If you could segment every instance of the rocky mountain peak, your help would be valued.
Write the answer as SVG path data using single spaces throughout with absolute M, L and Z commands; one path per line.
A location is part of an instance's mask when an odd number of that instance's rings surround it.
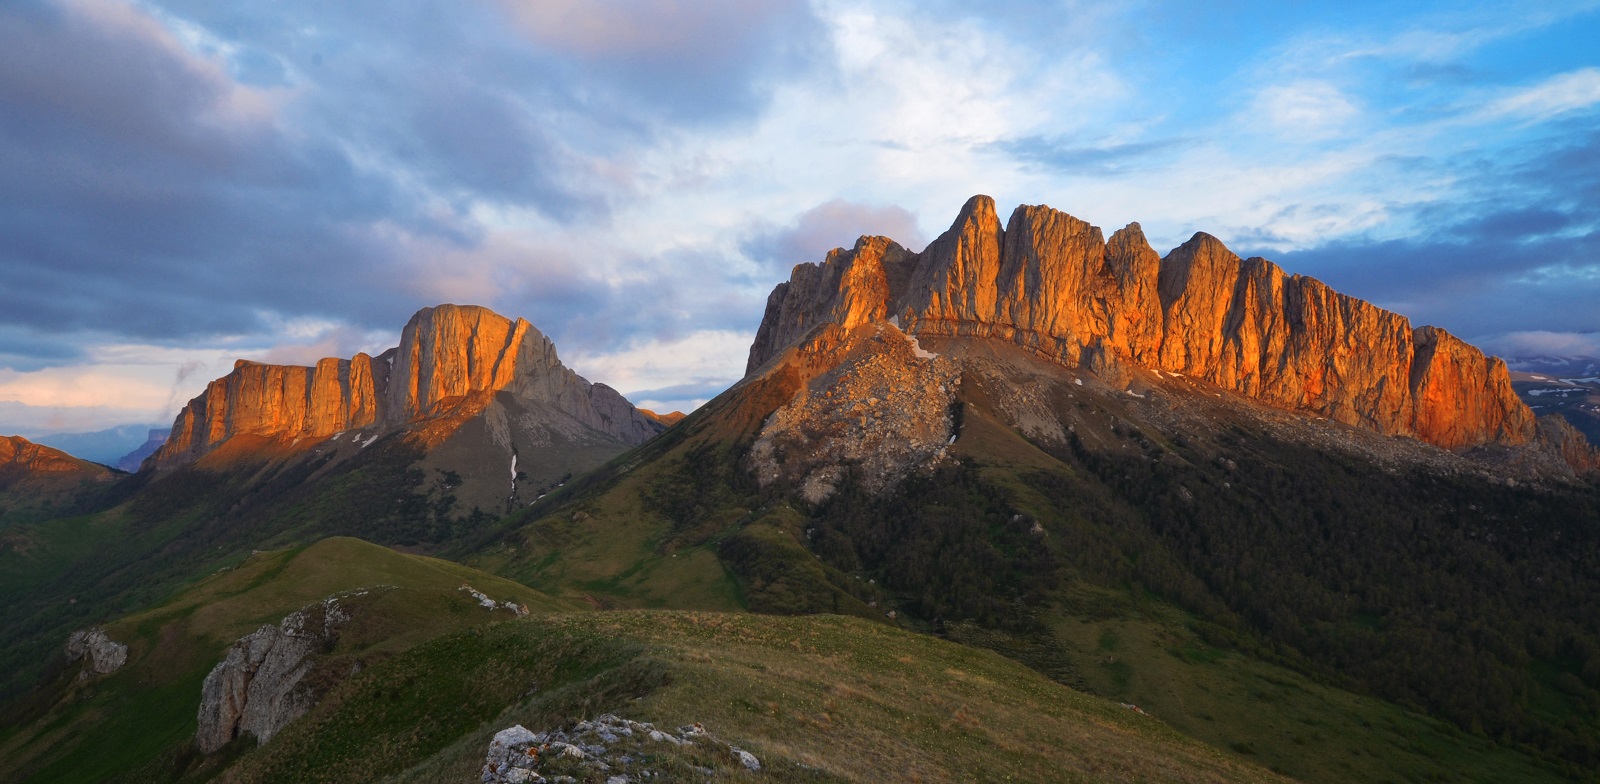
M 1532 413 L 1515 396 L 1504 364 L 1434 326 L 1414 329 L 1405 317 L 1337 292 L 1314 278 L 1292 275 L 1264 258 L 1240 259 L 1217 238 L 1201 231 L 1162 258 L 1151 248 L 1138 223 L 1130 224 L 1105 240 L 1099 227 L 1044 205 L 1018 206 L 1002 229 L 991 198 L 977 195 L 967 201 L 951 227 L 916 255 L 883 238 L 864 238 L 850 251 L 834 250 L 821 265 L 797 265 L 789 282 L 774 289 L 746 367 L 751 374 L 822 327 L 853 328 L 891 314 L 909 335 L 1003 339 L 1063 365 L 1120 363 L 1194 378 L 1281 409 L 1298 411 L 1389 435 L 1410 436 L 1448 449 L 1527 444 L 1538 436 Z
M 179 413 L 166 443 L 146 464 L 162 468 L 191 463 L 241 435 L 283 442 L 334 437 L 346 431 L 372 429 L 379 432 L 420 426 L 425 421 L 457 422 L 484 410 L 498 394 L 506 393 L 521 404 L 532 405 L 578 427 L 588 427 L 621 444 L 639 444 L 664 427 L 637 410 L 612 388 L 588 382 L 560 363 L 554 344 L 525 319 L 508 319 L 484 307 L 446 304 L 419 310 L 404 327 L 399 345 L 374 358 L 362 352 L 349 359 L 325 358 L 312 367 L 268 365 L 239 359 L 230 374 L 214 381 Z

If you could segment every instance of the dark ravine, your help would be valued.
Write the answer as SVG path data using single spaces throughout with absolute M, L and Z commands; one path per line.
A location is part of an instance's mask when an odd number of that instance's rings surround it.
M 821 264 L 802 264 L 772 292 L 746 367 L 748 376 L 823 324 L 844 328 L 893 317 L 909 335 L 979 337 L 1009 341 L 1064 365 L 1124 363 L 1198 379 L 1275 407 L 1312 414 L 1386 435 L 1408 436 L 1448 449 L 1526 445 L 1539 437 L 1533 414 L 1513 392 L 1505 364 L 1434 326 L 1412 327 L 1407 318 L 1334 291 L 1316 279 L 1287 273 L 1264 258 L 1240 259 L 1211 235 L 1199 234 L 1161 259 L 1134 223 L 1104 239 L 1099 228 L 1045 206 L 1019 206 L 1002 229 L 991 198 L 977 195 L 967 202 L 952 227 L 918 254 L 882 237 L 862 237 L 851 250 L 834 249 Z

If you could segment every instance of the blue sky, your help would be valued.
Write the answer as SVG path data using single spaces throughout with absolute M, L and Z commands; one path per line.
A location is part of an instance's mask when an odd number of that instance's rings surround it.
M 1600 3 L 1017 2 L 1013 3 L 605 0 L 416 2 L 20 0 L 0 6 L 0 434 L 164 421 L 237 358 L 301 363 L 393 346 L 409 313 L 437 302 L 480 303 L 536 323 L 578 371 L 654 408 L 691 408 L 738 378 L 767 293 L 790 269 L 864 233 L 887 234 L 916 249 L 944 229 L 968 195 L 987 192 L 1003 206 L 1045 203 L 1111 230 L 1138 220 L 1161 252 L 1204 230 L 1227 243 L 1503 353 L 1600 353 L 1600 53 Z

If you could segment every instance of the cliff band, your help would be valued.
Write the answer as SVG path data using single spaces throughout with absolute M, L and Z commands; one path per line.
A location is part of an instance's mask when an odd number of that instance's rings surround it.
M 507 393 L 519 400 L 534 402 L 626 444 L 640 444 L 663 427 L 637 410 L 618 392 L 602 384 L 592 384 L 561 364 L 551 341 L 523 318 L 513 321 L 482 307 L 446 305 L 419 310 L 403 329 L 400 345 L 373 358 L 361 352 L 351 359 L 322 359 L 315 367 L 270 365 L 239 360 L 229 375 L 214 381 L 178 413 L 168 440 L 145 464 L 161 468 L 191 463 L 233 437 L 247 435 L 279 440 L 316 439 L 365 428 L 393 429 L 432 418 L 453 417 L 483 409 L 496 394 Z
M 1505 363 L 1432 326 L 1413 328 L 1405 317 L 1334 291 L 1316 279 L 1287 273 L 1263 258 L 1240 259 L 1214 237 L 1200 232 L 1162 259 L 1149 245 L 1136 222 L 1104 239 L 1099 228 L 1046 206 L 1019 206 L 1002 229 L 991 198 L 977 195 L 967 202 L 952 227 L 917 254 L 884 237 L 862 237 L 852 250 L 834 249 L 822 264 L 801 264 L 772 292 L 747 364 L 747 376 L 820 327 L 848 328 L 893 317 L 908 334 L 1008 340 L 1061 364 L 1124 363 L 1191 377 L 1280 408 L 1301 411 L 1389 435 L 1409 436 L 1449 449 L 1530 443 L 1538 432 L 1534 415 L 1515 395 Z

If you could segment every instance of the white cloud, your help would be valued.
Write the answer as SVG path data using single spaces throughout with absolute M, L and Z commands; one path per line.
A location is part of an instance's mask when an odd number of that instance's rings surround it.
M 1507 118 L 1534 121 L 1544 120 L 1565 113 L 1589 108 L 1600 103 L 1600 68 L 1590 67 L 1553 76 L 1536 85 L 1511 92 L 1487 104 L 1476 116 L 1480 119 L 1492 119 Z
M 1600 357 L 1600 333 L 1590 332 L 1563 332 L 1536 330 L 1506 333 L 1482 339 L 1480 343 L 1487 352 L 1504 357 L 1563 356 L 1581 356 Z
M 1360 114 L 1360 109 L 1337 87 L 1325 81 L 1303 80 L 1291 83 L 1267 86 L 1257 92 L 1249 115 L 1239 118 L 1241 122 L 1248 122 L 1255 117 L 1262 117 L 1276 131 L 1283 136 L 1303 140 L 1316 140 L 1329 138 L 1343 133 Z
M 670 340 L 647 339 L 615 352 L 577 353 L 564 355 L 563 362 L 588 380 L 605 384 L 624 392 L 636 406 L 661 411 L 692 410 L 743 376 L 752 334 L 727 330 L 703 330 Z

